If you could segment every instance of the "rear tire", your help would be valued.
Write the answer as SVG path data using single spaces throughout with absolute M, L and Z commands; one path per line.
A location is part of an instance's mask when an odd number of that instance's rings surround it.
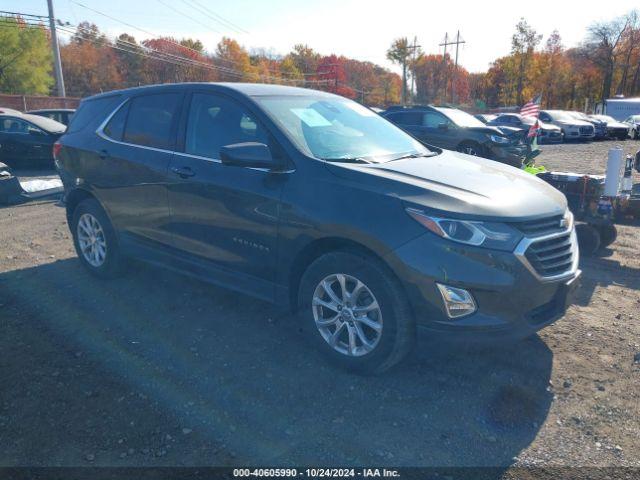
M 82 264 L 92 274 L 102 278 L 114 278 L 120 275 L 124 269 L 124 263 L 115 232 L 105 212 L 97 200 L 90 198 L 82 201 L 77 205 L 72 215 L 71 228 L 75 249 Z
M 576 224 L 576 231 L 580 252 L 586 256 L 590 256 L 595 254 L 601 246 L 600 232 L 594 227 L 588 224 Z
M 321 256 L 308 267 L 300 282 L 298 301 L 299 312 L 304 329 L 312 341 L 331 362 L 343 368 L 360 373 L 374 374 L 384 372 L 399 362 L 410 352 L 415 340 L 415 324 L 408 301 L 398 281 L 384 264 L 373 258 L 354 252 L 332 252 Z
M 617 238 L 617 230 L 615 225 L 603 225 L 598 228 L 599 233 L 600 237 L 600 248 L 604 248 L 612 244 Z

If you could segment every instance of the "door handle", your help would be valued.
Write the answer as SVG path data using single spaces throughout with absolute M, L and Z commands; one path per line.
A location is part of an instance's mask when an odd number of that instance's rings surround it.
M 109 156 L 109 154 L 107 150 L 103 149 L 104 150 L 100 150 L 98 155 L 101 160 L 104 160 L 108 158 Z
M 172 166 L 171 171 L 182 178 L 187 178 L 192 177 L 196 174 L 195 173 L 190 167 L 184 166 L 182 167 L 173 167 Z

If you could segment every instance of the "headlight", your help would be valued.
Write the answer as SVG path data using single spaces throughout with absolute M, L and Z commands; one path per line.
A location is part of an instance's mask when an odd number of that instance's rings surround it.
M 508 251 L 512 251 L 521 239 L 523 235 L 511 226 L 501 223 L 470 221 L 453 219 L 431 216 L 420 210 L 408 208 L 406 210 L 409 215 L 433 233 L 443 238 L 469 245 Z
M 488 136 L 492 142 L 500 144 L 506 144 L 510 142 L 511 141 L 507 138 L 499 135 L 492 134 Z
M 563 217 L 563 222 L 567 230 L 572 230 L 574 222 L 574 217 L 573 213 L 569 210 L 567 209 Z

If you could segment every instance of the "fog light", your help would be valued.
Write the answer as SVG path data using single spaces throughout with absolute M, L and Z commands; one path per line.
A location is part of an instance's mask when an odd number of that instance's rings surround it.
M 466 290 L 436 283 L 444 302 L 447 314 L 451 318 L 458 318 L 475 312 L 477 308 L 474 300 L 471 294 Z

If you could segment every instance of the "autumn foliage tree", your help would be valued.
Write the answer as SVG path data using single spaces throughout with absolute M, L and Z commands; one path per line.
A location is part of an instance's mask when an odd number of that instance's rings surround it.
M 15 94 L 33 93 L 40 94 L 47 94 L 54 83 L 51 74 L 51 57 L 49 45 L 48 34 L 44 26 L 27 24 L 21 17 L 0 16 L 0 68 L 0 91 Z

